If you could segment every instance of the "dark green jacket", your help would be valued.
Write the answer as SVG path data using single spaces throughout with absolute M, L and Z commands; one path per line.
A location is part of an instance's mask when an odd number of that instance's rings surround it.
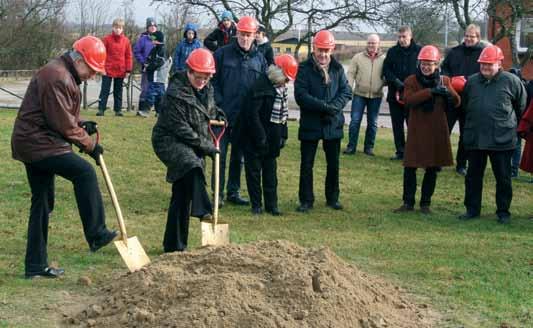
M 470 76 L 466 85 L 462 100 L 466 115 L 463 139 L 465 150 L 492 150 L 501 151 L 514 149 L 517 141 L 516 127 L 526 104 L 526 91 L 520 80 L 515 75 L 502 71 L 489 81 L 479 73 Z
M 222 112 L 214 103 L 213 89 L 209 83 L 207 87 L 207 107 L 200 102 L 187 78 L 186 71 L 180 71 L 171 77 L 163 102 L 162 110 L 152 131 L 152 144 L 157 157 L 167 166 L 167 182 L 172 183 L 183 177 L 186 173 L 195 168 L 204 169 L 205 163 L 203 159 L 205 155 L 212 155 L 214 147 L 208 128 L 209 120 L 224 116 Z

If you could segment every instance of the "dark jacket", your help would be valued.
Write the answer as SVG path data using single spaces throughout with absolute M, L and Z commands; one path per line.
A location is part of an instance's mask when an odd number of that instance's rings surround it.
M 266 73 L 267 67 L 266 61 L 263 55 L 258 52 L 254 44 L 248 52 L 245 52 L 241 49 L 236 41 L 217 50 L 214 55 L 217 70 L 213 78 L 213 84 L 215 92 L 215 100 L 217 105 L 223 110 L 227 117 L 229 126 L 232 128 L 241 109 L 242 101 L 245 95 L 259 77 Z
M 259 44 L 257 44 L 257 50 L 261 53 L 262 53 L 266 60 L 268 66 L 274 64 L 274 53 L 270 41 L 269 42 L 267 38 L 267 41 L 263 43 Z
M 468 77 L 480 71 L 480 65 L 477 61 L 483 49 L 483 45 L 480 43 L 472 47 L 466 47 L 463 43 L 451 49 L 444 60 L 441 67 L 442 74 L 450 77 L 457 76 L 463 76 Z
M 287 139 L 287 124 L 278 124 L 270 122 L 276 91 L 273 85 L 267 77 L 264 75 L 258 79 L 245 97 L 243 103 L 243 107 L 236 124 L 235 131 L 237 131 L 240 143 L 244 151 L 258 156 L 271 157 L 278 157 L 280 154 L 281 139 Z
M 196 94 L 188 79 L 185 71 L 180 71 L 171 77 L 166 94 L 163 100 L 162 110 L 152 132 L 152 143 L 155 153 L 167 168 L 166 182 L 172 183 L 182 178 L 186 173 L 195 168 L 204 169 L 204 155 L 212 155 L 214 146 L 208 130 L 209 119 L 215 119 L 223 115 L 214 103 L 213 90 L 210 84 L 206 86 L 207 107 L 202 103 Z
M 351 89 L 349 85 L 342 65 L 332 57 L 328 72 L 330 79 L 330 83 L 326 84 L 319 68 L 312 57 L 300 64 L 294 87 L 295 100 L 300 108 L 300 120 L 298 136 L 300 140 L 341 139 L 343 135 L 344 118 L 343 109 L 352 96 Z M 329 114 L 327 106 L 334 108 L 335 114 L 333 115 Z
M 446 114 L 446 110 L 455 110 L 460 104 L 460 97 L 451 86 L 449 77 L 443 77 L 443 84 L 448 90 L 450 94 L 450 100 L 448 97 L 439 95 L 432 95 L 431 88 L 436 86 L 440 80 L 439 74 L 435 74 L 432 79 L 422 82 L 418 79 L 416 74 L 409 77 L 405 81 L 405 86 L 404 95 L 405 105 L 409 110 L 409 115 L 407 139 L 405 147 L 404 166 L 409 167 L 423 168 L 449 166 L 453 165 L 453 159 Z M 450 104 L 452 108 L 447 108 Z
M 210 33 L 204 40 L 204 46 L 211 51 L 214 52 L 220 48 L 231 43 L 235 39 L 237 30 L 236 31 L 236 26 L 233 22 L 229 29 L 225 29 L 225 28 L 222 22 L 220 22 L 217 28 Z
M 415 74 L 417 66 L 417 59 L 421 46 L 415 43 L 413 38 L 408 48 L 404 48 L 397 44 L 388 50 L 384 63 L 383 70 L 383 74 L 387 83 L 388 87 L 387 101 L 391 102 L 396 102 L 395 94 L 398 89 L 399 84 L 403 84 L 403 81 L 410 75 Z
M 46 158 L 72 152 L 71 144 L 75 144 L 86 153 L 93 151 L 95 145 L 94 141 L 79 124 L 80 120 L 79 116 L 80 110 L 81 94 L 79 86 L 81 82 L 70 56 L 66 54 L 58 58 L 52 60 L 38 71 L 32 79 L 28 87 L 15 121 L 11 139 L 12 155 L 14 159 L 27 163 L 38 161 Z
M 462 99 L 466 115 L 463 139 L 465 150 L 492 150 L 501 151 L 515 149 L 517 138 L 516 133 L 517 123 L 521 116 L 526 104 L 526 91 L 519 78 L 508 72 L 501 71 L 489 81 L 479 73 L 473 75 L 467 80 Z

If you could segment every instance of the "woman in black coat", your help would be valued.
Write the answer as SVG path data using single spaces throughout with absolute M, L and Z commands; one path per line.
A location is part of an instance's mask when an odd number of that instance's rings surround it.
M 214 156 L 217 151 L 208 132 L 208 125 L 210 120 L 223 118 L 224 114 L 215 104 L 214 100 L 213 89 L 209 81 L 215 71 L 215 63 L 212 55 L 207 49 L 195 49 L 186 60 L 187 70 L 178 72 L 171 77 L 163 102 L 163 108 L 152 133 L 152 142 L 155 153 L 167 168 L 166 181 L 172 184 L 172 194 L 168 212 L 163 244 L 165 252 L 183 251 L 187 248 L 189 220 L 190 215 L 202 219 L 211 217 L 212 205 L 206 190 L 206 185 L 204 172 L 205 166 L 204 156 Z
M 267 76 L 261 76 L 245 97 L 241 112 L 236 127 L 245 158 L 246 180 L 252 208 L 252 213 L 256 215 L 262 213 L 262 204 L 261 197 L 263 193 L 265 204 L 265 211 L 275 216 L 282 215 L 278 208 L 277 191 L 277 166 L 276 159 L 280 154 L 280 150 L 284 145 L 287 138 L 288 98 L 287 83 L 295 79 L 298 67 L 296 60 L 291 55 L 286 54 L 275 57 L 275 65 L 271 65 L 268 70 Z

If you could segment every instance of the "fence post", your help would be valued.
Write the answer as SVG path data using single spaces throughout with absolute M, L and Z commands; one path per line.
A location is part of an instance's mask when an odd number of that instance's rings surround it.
M 83 84 L 83 92 L 82 96 L 83 102 L 83 109 L 86 110 L 87 110 L 87 81 L 84 81 Z

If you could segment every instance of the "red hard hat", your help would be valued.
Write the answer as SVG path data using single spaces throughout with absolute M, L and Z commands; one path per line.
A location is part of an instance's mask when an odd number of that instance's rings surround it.
M 335 39 L 333 35 L 330 31 L 326 30 L 322 30 L 317 33 L 316 34 L 314 38 L 314 46 L 315 48 L 326 49 L 334 49 L 335 47 Z
M 481 53 L 478 60 L 476 60 L 480 63 L 484 63 L 493 64 L 503 60 L 504 56 L 502 51 L 498 46 L 492 45 L 484 48 Z
M 451 84 L 453 88 L 456 92 L 462 92 L 464 89 L 466 82 L 466 78 L 463 76 L 455 76 L 451 78 Z
M 244 16 L 238 21 L 237 26 L 236 25 L 238 31 L 246 32 L 250 32 L 254 33 L 257 32 L 258 27 L 258 23 L 256 19 L 250 16 Z
M 106 74 L 105 73 L 106 49 L 103 42 L 99 38 L 92 36 L 85 36 L 76 41 L 73 45 L 73 49 L 80 53 L 84 59 L 85 63 L 93 70 L 102 74 Z
M 212 54 L 209 50 L 203 48 L 199 48 L 192 51 L 186 60 L 186 64 L 194 71 L 202 73 L 209 73 L 214 74 L 216 71 L 215 62 L 214 58 Z
M 295 80 L 298 70 L 298 64 L 296 60 L 292 55 L 288 54 L 283 54 L 275 57 L 274 61 L 277 66 L 281 68 L 285 76 L 291 80 Z
M 438 48 L 432 45 L 427 45 L 423 47 L 422 48 L 419 53 L 417 59 L 420 60 L 431 61 L 436 62 L 440 61 L 441 56 L 439 51 Z

